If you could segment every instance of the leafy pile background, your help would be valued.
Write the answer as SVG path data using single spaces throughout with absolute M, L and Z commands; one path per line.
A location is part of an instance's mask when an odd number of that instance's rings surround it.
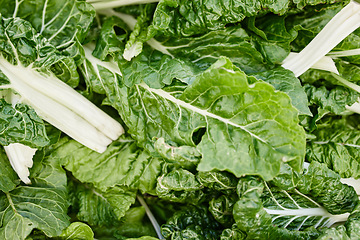
M 359 117 L 345 112 L 345 105 L 350 105 L 356 101 L 358 93 L 341 85 L 331 74 L 317 70 L 310 70 L 298 78 L 279 65 L 291 51 L 300 51 L 347 2 L 324 1 L 233 1 L 229 4 L 222 1 L 213 1 L 207 5 L 199 1 L 161 1 L 157 4 L 126 7 L 95 16 L 95 10 L 84 1 L 11 1 L 1 0 L 0 49 L 2 56 L 0 60 L 31 67 L 45 74 L 54 74 L 125 125 L 127 133 L 109 146 L 105 153 L 99 154 L 70 139 L 40 119 L 26 103 L 13 106 L 2 99 L 0 106 L 1 145 L 17 142 L 38 148 L 31 171 L 31 185 L 21 184 L 2 149 L 0 153 L 0 239 L 117 239 L 155 239 L 156 233 L 137 197 L 144 198 L 160 224 L 163 236 L 172 239 L 265 239 L 329 239 L 333 237 L 356 240 L 359 236 L 359 216 L 358 197 L 353 188 L 341 183 L 341 177 L 359 177 Z M 265 209 L 286 209 L 321 208 L 331 214 L 349 214 L 347 222 L 335 228 L 322 228 L 331 217 L 307 216 L 279 216 L 276 221 Z M 337 66 L 342 77 L 358 85 L 359 61 L 358 56 L 336 59 Z M 334 49 L 345 50 L 358 48 L 360 44 L 358 29 Z M 131 27 L 119 18 L 119 12 L 127 13 L 138 20 L 136 25 Z M 133 46 L 139 51 L 130 61 L 124 60 L 123 53 Z M 11 80 L 0 72 L 0 85 L 6 89 Z M 308 169 L 303 169 L 304 160 L 311 163 Z

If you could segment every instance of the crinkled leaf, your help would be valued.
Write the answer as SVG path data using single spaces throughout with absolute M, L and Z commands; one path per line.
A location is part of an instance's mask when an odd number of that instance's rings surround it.
M 77 86 L 79 82 L 79 77 L 74 60 L 65 53 L 57 50 L 52 44 L 41 35 L 39 35 L 29 22 L 19 18 L 8 18 L 10 19 L 1 18 L 0 29 L 1 29 L 0 38 L 1 45 L 0 46 L 0 52 L 6 60 L 13 64 L 20 64 L 29 68 L 31 67 L 48 75 L 51 73 L 55 74 L 57 77 L 73 87 Z M 0 76 L 2 84 L 11 83 L 11 79 L 9 80 L 5 75 L 1 74 Z M 5 65 L 0 67 L 1 71 L 7 70 L 6 69 Z M 23 70 L 19 67 L 19 74 Z
M 153 227 L 149 221 L 145 211 L 144 207 L 140 206 L 133 206 L 126 212 L 124 217 L 122 218 L 120 223 L 119 223 L 114 226 L 109 226 L 105 228 L 101 226 L 97 227 L 93 227 L 96 236 L 100 236 L 104 238 L 115 239 L 123 239 L 140 238 L 143 236 L 148 236 L 155 237 L 156 235 Z
M 234 190 L 236 187 L 238 180 L 234 175 L 227 172 L 213 171 L 209 171 L 211 172 L 198 172 L 197 174 L 197 178 L 200 183 L 206 187 L 207 187 L 213 190 L 220 191 Z
M 293 28 L 298 31 L 298 35 L 296 39 L 292 42 L 292 46 L 294 51 L 299 52 L 314 38 L 316 34 L 320 32 L 324 27 L 345 5 L 350 2 L 348 1 L 339 1 L 339 2 L 326 7 L 320 4 L 318 9 L 309 9 L 301 12 L 301 14 L 297 14 L 291 15 L 287 17 L 286 22 L 288 27 Z M 297 4 L 303 5 L 306 0 L 296 0 Z M 315 2 L 320 3 L 320 1 L 312 1 Z
M 165 142 L 164 138 L 160 138 L 155 141 L 154 148 L 166 162 L 175 166 L 176 167 L 181 167 L 185 169 L 194 169 L 200 160 L 201 156 L 200 152 L 195 148 L 197 147 L 189 146 L 182 146 L 178 147 L 169 145 Z
M 232 224 L 234 225 L 230 228 L 228 228 L 224 229 L 220 237 L 220 240 L 241 240 L 246 239 L 246 234 L 239 230 L 239 229 L 236 224 Z
M 209 205 L 209 210 L 214 218 L 225 227 L 229 227 L 234 223 L 233 212 L 233 207 L 236 202 L 238 198 L 234 190 L 233 194 L 226 195 L 222 195 L 218 197 L 216 197 L 210 200 Z
M 347 240 L 358 239 L 360 236 L 360 230 L 359 232 L 360 223 L 359 206 L 357 206 L 357 207 L 350 215 L 348 219 L 344 225 L 342 225 L 332 228 L 324 230 L 317 240 L 322 240 L 341 239 Z
M 173 58 L 158 51 L 153 50 L 152 48 L 146 47 L 142 53 L 131 61 L 129 62 L 123 60 L 119 61 L 119 66 L 123 75 L 123 80 L 126 86 L 132 87 L 134 84 L 138 84 L 143 81 L 148 85 L 153 88 L 161 88 L 165 86 L 170 84 L 174 78 L 178 79 L 186 83 L 191 83 L 194 79 L 195 75 L 200 71 L 194 66 L 192 64 L 178 58 Z
M 340 176 L 326 167 L 326 165 L 314 162 L 310 164 L 302 174 L 297 173 L 290 168 L 282 168 L 282 172 L 269 184 L 253 177 L 246 177 L 240 179 L 237 190 L 240 200 L 234 205 L 234 217 L 238 227 L 253 239 L 312 239 L 322 233 L 314 228 L 330 227 L 335 223 L 347 220 L 350 214 L 355 208 L 358 203 L 358 196 L 352 187 L 341 183 Z
M 332 87 L 328 88 L 324 86 L 317 87 L 309 84 L 305 84 L 304 89 L 307 95 L 309 100 L 309 104 L 313 106 L 319 114 L 322 111 L 330 112 L 335 114 L 339 114 L 343 113 L 346 109 L 346 105 L 352 105 L 357 99 L 359 95 L 353 90 L 346 87 L 340 86 Z
M 360 165 L 359 161 L 360 149 L 360 131 L 349 124 L 346 120 L 346 118 L 340 119 L 330 118 L 330 121 L 318 125 L 318 129 L 312 133 L 317 137 L 309 142 L 308 141 L 306 157 L 309 161 L 314 161 L 324 163 L 331 169 L 338 173 L 343 178 L 349 177 L 360 178 Z
M 58 49 L 66 52 L 73 57 L 76 57 L 78 61 L 81 56 L 81 47 L 80 43 L 84 40 L 94 17 L 95 17 L 95 11 L 92 6 L 84 1 L 73 0 L 63 1 L 50 0 L 30 1 L 21 1 L 19 2 L 7 0 L 0 0 L 0 12 L 6 17 L 19 17 L 30 22 L 37 32 L 42 34 L 53 45 Z
M 178 59 L 185 59 L 193 62 L 195 65 L 204 70 L 208 68 L 220 58 L 225 55 L 228 58 L 237 66 L 247 73 L 261 72 L 269 69 L 269 65 L 265 64 L 265 60 L 261 53 L 257 50 L 248 33 L 240 25 L 209 32 L 209 33 L 200 36 L 180 38 L 163 38 L 159 39 L 162 48 L 172 56 L 174 56 Z
M 40 117 L 36 113 L 32 108 L 27 105 L 23 104 L 17 104 L 13 107 L 3 99 L 0 99 L 0 133 L 0 145 L 6 146 L 12 143 L 21 143 L 28 146 L 35 148 L 43 147 L 49 144 L 49 140 L 47 136 L 45 127 L 44 123 Z
M 118 141 L 114 141 L 107 149 L 104 153 L 100 154 L 87 148 L 73 140 L 69 141 L 58 147 L 54 153 L 59 158 L 64 161 L 64 165 L 67 170 L 71 171 L 74 176 L 82 182 L 87 183 L 91 183 L 100 190 L 104 191 L 108 188 L 116 185 L 120 185 L 128 187 L 132 189 L 139 189 L 144 192 L 150 192 L 154 190 L 156 185 L 156 178 L 160 175 L 161 171 L 162 160 L 152 157 L 147 153 L 141 149 L 139 149 L 133 140 L 124 138 Z
M 282 189 L 289 191 L 295 188 L 303 194 L 306 194 L 322 206 L 327 209 L 327 211 L 333 214 L 341 214 L 347 212 L 351 212 L 358 203 L 358 198 L 354 189 L 346 184 L 342 184 L 340 180 L 340 176 L 325 165 L 314 161 L 306 169 L 303 174 L 297 173 L 289 168 L 283 168 L 279 176 L 275 177 L 273 181 L 274 184 Z
M 125 45 L 125 41 L 130 33 L 130 29 L 122 20 L 115 16 L 110 16 L 105 18 L 103 23 L 102 23 L 100 31 L 96 39 L 96 45 L 93 54 L 96 57 L 101 60 L 105 60 L 109 56 L 116 57 L 115 54 L 123 52 Z
M 78 183 L 69 184 L 72 195 L 73 208 L 75 209 L 77 218 L 81 221 L 85 221 L 91 225 L 100 226 L 111 226 L 119 223 L 120 219 L 125 216 L 126 212 L 135 201 L 136 195 L 136 191 L 117 186 L 109 188 L 104 191 L 97 189 L 90 185 Z
M 161 32 L 165 35 L 169 35 L 188 36 L 205 33 L 209 31 L 224 28 L 227 24 L 240 22 L 246 17 L 254 16 L 268 12 L 282 15 L 288 11 L 290 6 L 294 8 L 294 5 L 290 5 L 290 1 L 286 0 L 276 1 L 243 1 L 233 0 L 226 3 L 220 0 L 205 3 L 194 1 L 166 0 L 159 2 L 153 16 L 153 22 L 151 27 Z M 314 5 L 321 4 L 325 1 L 295 1 L 300 9 L 306 5 Z M 326 3 L 334 3 L 334 0 L 326 1 Z
M 175 240 L 186 239 L 197 239 L 201 240 L 210 239 L 217 239 L 221 233 L 221 229 L 220 224 L 215 221 L 212 217 L 210 213 L 203 207 L 188 206 L 190 207 L 179 211 L 174 213 L 174 214 L 161 228 L 162 235 L 166 238 L 170 238 Z
M 234 206 L 234 218 L 239 229 L 247 234 L 247 238 L 255 239 L 291 239 L 312 239 L 319 235 L 316 229 L 312 228 L 304 231 L 297 231 L 299 230 L 292 231 L 285 228 L 279 228 L 273 224 L 271 215 L 266 212 L 263 205 L 261 197 L 264 191 L 264 183 L 252 177 L 246 177 L 239 180 L 238 191 L 240 199 Z
M 294 40 L 297 35 L 296 31 L 293 29 L 288 30 L 285 25 L 285 17 L 282 16 L 280 17 L 276 15 L 269 14 L 265 16 L 256 18 L 254 17 L 247 19 L 247 28 L 255 34 L 251 34 L 254 44 L 259 52 L 263 55 L 266 62 L 273 64 L 281 64 L 283 60 L 287 57 L 291 49 L 290 43 Z
M 158 197 L 175 202 L 185 203 L 189 201 L 195 204 L 204 200 L 205 195 L 202 190 L 201 191 L 202 186 L 197 179 L 195 175 L 188 171 L 183 169 L 177 169 L 179 170 L 174 170 L 170 172 L 159 177 L 156 189 L 156 193 Z

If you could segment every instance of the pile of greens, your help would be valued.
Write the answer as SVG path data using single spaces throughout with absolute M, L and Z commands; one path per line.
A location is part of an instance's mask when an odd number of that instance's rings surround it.
M 246 239 L 360 239 L 360 133 L 360 4 L 353 1 L 321 0 L 241 1 L 159 0 L 102 0 L 0 0 L 0 143 L 3 147 L 0 151 L 0 240 L 77 239 L 205 239 L 237 240 Z

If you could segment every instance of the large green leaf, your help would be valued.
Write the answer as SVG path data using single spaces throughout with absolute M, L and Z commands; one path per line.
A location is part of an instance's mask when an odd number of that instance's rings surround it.
M 177 59 L 185 59 L 191 61 L 197 66 L 204 70 L 211 66 L 214 63 L 221 57 L 225 56 L 230 59 L 233 63 L 247 73 L 261 72 L 267 70 L 272 64 L 266 65 L 264 57 L 256 48 L 251 37 L 241 25 L 238 25 L 210 32 L 200 36 L 179 38 L 159 38 L 161 49 Z
M 215 169 L 229 171 L 240 177 L 245 174 L 257 174 L 268 180 L 277 174 L 282 162 L 291 162 L 296 169 L 300 169 L 305 152 L 305 135 L 303 130 L 298 124 L 297 110 L 291 105 L 290 98 L 284 93 L 276 91 L 271 85 L 247 76 L 231 64 L 228 60 L 223 59 L 202 74 L 177 98 L 162 89 L 153 89 L 142 83 L 129 88 L 118 84 L 113 84 L 113 79 L 105 79 L 104 85 L 106 89 L 109 103 L 119 111 L 133 137 L 137 140 L 139 144 L 155 154 L 154 138 L 164 138 L 165 142 L 171 142 L 173 146 L 196 146 L 202 155 L 198 170 L 203 171 L 209 171 Z
M 67 199 L 66 180 L 66 176 L 65 172 L 61 167 L 57 159 L 47 156 L 44 159 L 40 153 L 34 160 L 34 167 L 32 168 L 30 178 L 33 184 L 25 186 L 21 185 L 9 192 L 0 192 L 0 238 L 12 240 L 25 239 L 33 229 L 40 229 L 47 237 L 54 237 L 60 235 L 65 228 L 70 224 L 67 214 L 67 210 L 69 203 Z
M 242 20 L 246 17 L 254 16 L 270 12 L 281 15 L 287 12 L 292 7 L 294 7 L 289 0 L 273 1 L 264 1 L 260 0 L 243 2 L 245 1 L 232 0 L 228 2 L 225 2 L 221 0 L 213 1 L 208 1 L 205 3 L 192 0 L 193 1 L 175 0 L 164 0 L 159 2 L 153 16 L 153 21 L 151 27 L 167 35 L 189 36 L 204 33 L 208 31 L 224 28 L 227 24 L 240 22 Z M 300 9 L 301 8 L 307 5 L 312 5 L 323 4 L 325 1 L 318 0 L 316 1 L 294 1 Z M 326 1 L 326 3 L 331 4 L 337 2 L 333 0 Z
M 232 171 L 238 177 L 244 174 L 257 174 L 268 180 L 275 175 L 280 165 L 279 156 L 284 161 L 294 161 L 292 166 L 299 169 L 297 164 L 301 162 L 304 144 L 303 131 L 297 124 L 297 112 L 292 106 L 287 95 L 279 92 L 275 92 L 273 87 L 261 81 L 252 83 L 253 80 L 240 72 L 234 73 L 220 65 L 202 74 L 191 86 L 186 89 L 181 97 L 182 100 L 205 112 L 204 116 L 206 120 L 206 132 L 198 146 L 203 158 L 199 165 L 197 170 L 206 171 L 215 169 Z M 265 167 L 265 171 L 260 170 Z

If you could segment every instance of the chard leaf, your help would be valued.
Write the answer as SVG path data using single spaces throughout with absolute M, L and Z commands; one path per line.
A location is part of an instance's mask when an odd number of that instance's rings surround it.
M 336 114 L 342 114 L 346 109 L 346 105 L 352 105 L 357 99 L 359 95 L 353 90 L 346 87 L 340 86 L 330 87 L 322 86 L 318 87 L 309 84 L 305 84 L 304 89 L 306 93 L 309 100 L 309 104 L 316 109 L 317 114 L 324 111 Z
M 198 172 L 197 174 L 197 178 L 200 183 L 206 187 L 207 187 L 213 190 L 220 191 L 234 190 L 236 187 L 238 180 L 235 176 L 227 172 L 213 171 L 209 172 Z
M 186 83 L 192 83 L 194 76 L 201 71 L 192 65 L 192 64 L 178 58 L 173 58 L 158 51 L 154 51 L 152 48 L 146 47 L 140 55 L 135 58 L 131 61 L 119 61 L 119 67 L 123 75 L 123 80 L 125 84 L 130 87 L 143 81 L 149 86 L 153 88 L 161 88 L 165 86 L 170 84 L 174 78 L 178 79 Z
M 109 226 L 106 228 L 100 226 L 98 227 L 93 227 L 96 236 L 101 236 L 105 238 L 116 239 L 149 239 L 153 240 L 153 236 L 156 236 L 156 232 L 146 216 L 146 212 L 143 206 L 133 206 L 128 210 L 123 218 L 122 218 L 120 223 L 114 226 Z
M 168 144 L 167 144 L 163 138 L 160 138 L 155 141 L 154 148 L 166 162 L 175 166 L 176 167 L 181 167 L 185 169 L 194 169 L 200 160 L 201 156 L 200 152 L 196 149 L 196 147 L 189 146 L 185 146 L 175 147 Z
M 358 198 L 354 189 L 346 184 L 342 184 L 340 180 L 340 176 L 325 165 L 314 161 L 306 168 L 304 173 L 300 175 L 289 168 L 283 168 L 281 173 L 276 177 L 274 178 L 273 183 L 277 186 L 288 191 L 294 190 L 295 188 L 303 194 L 310 196 L 314 200 L 332 214 L 340 214 L 352 211 L 358 202 Z
M 220 237 L 220 240 L 241 240 L 246 239 L 246 234 L 239 230 L 239 229 L 236 224 L 232 224 L 234 225 L 230 228 L 228 228 L 224 229 Z
M 201 207 L 190 206 L 185 209 L 175 212 L 174 214 L 161 228 L 162 235 L 166 238 L 177 239 L 186 239 L 186 238 L 203 240 L 208 239 L 217 239 L 221 233 L 221 229 L 220 224 L 215 221 L 205 207 L 199 206 Z
M 230 195 L 222 195 L 218 197 L 216 197 L 210 200 L 209 205 L 209 210 L 216 221 L 217 221 L 226 227 L 230 227 L 234 222 L 233 213 L 232 215 L 234 203 L 235 204 L 237 202 L 238 198 L 236 195 L 235 190 L 234 193 Z
M 34 159 L 34 167 L 32 168 L 30 177 L 33 185 L 22 186 L 21 184 L 9 192 L 0 192 L 0 238 L 13 240 L 24 239 L 34 229 L 40 229 L 47 237 L 54 237 L 60 235 L 65 228 L 70 224 L 67 214 L 67 209 L 69 204 L 67 200 L 66 179 L 65 171 L 61 167 L 57 159 L 46 155 L 44 159 L 39 153 Z
M 312 133 L 317 137 L 309 142 L 308 141 L 306 157 L 309 161 L 314 161 L 326 164 L 329 168 L 338 173 L 341 177 L 345 178 L 349 177 L 360 178 L 360 165 L 358 157 L 360 153 L 360 136 L 359 138 L 360 131 L 349 124 L 345 118 L 340 119 L 330 118 L 322 124 L 318 124 L 318 129 Z
M 275 64 L 281 64 L 283 60 L 287 57 L 291 49 L 290 43 L 294 40 L 297 35 L 296 31 L 293 29 L 288 30 L 285 25 L 285 18 L 286 17 L 268 14 L 263 17 L 252 17 L 247 19 L 247 28 L 254 33 L 251 36 L 254 44 L 259 52 L 263 55 L 265 60 L 270 63 Z
M 3 149 L 1 149 L 0 152 L 0 167 L 1 165 L 0 172 L 0 191 L 4 192 L 8 192 L 14 189 L 19 183 L 18 177 L 17 175 L 11 166 L 9 161 Z
M 359 206 L 357 206 L 357 207 L 350 215 L 348 219 L 344 225 L 337 226 L 333 228 L 327 229 L 325 229 L 319 237 L 318 240 L 342 239 L 346 240 L 357 239 L 360 237 L 360 235 L 359 229 L 360 223 Z
M 136 197 L 136 191 L 117 186 L 109 188 L 104 191 L 95 188 L 90 185 L 78 183 L 71 183 L 70 187 L 72 194 L 72 206 L 77 214 L 77 218 L 81 221 L 84 221 L 94 226 L 112 226 L 118 224 L 121 218 L 124 217 L 126 212 L 135 201 Z
M 316 229 L 310 228 L 304 231 L 292 231 L 285 228 L 279 228 L 271 222 L 273 222 L 271 215 L 270 216 L 264 208 L 261 197 L 264 191 L 264 183 L 252 177 L 246 177 L 239 180 L 238 191 L 240 200 L 235 204 L 233 214 L 237 225 L 240 230 L 246 233 L 247 237 L 253 239 L 264 239 L 262 238 L 271 239 L 311 239 L 317 237 L 319 234 Z M 291 205 L 295 202 L 289 201 Z
M 177 169 L 163 175 L 158 178 L 158 183 L 156 188 L 156 192 L 159 197 L 163 199 L 168 200 L 175 202 L 185 203 L 189 201 L 195 204 L 204 200 L 204 194 L 202 190 L 201 191 L 202 186 L 197 179 L 195 175 L 188 171 L 183 169 Z
M 214 169 L 227 170 L 239 177 L 244 174 L 259 174 L 265 179 L 273 178 L 270 176 L 279 170 L 280 164 L 276 159 L 282 158 L 282 161 L 294 161 L 293 167 L 297 168 L 296 164 L 302 161 L 303 135 L 302 131 L 297 124 L 297 117 L 287 95 L 277 92 L 269 85 L 260 81 L 250 84 L 253 80 L 238 72 L 233 73 L 217 66 L 203 74 L 190 86 L 184 92 L 180 99 L 203 111 L 205 110 L 206 132 L 198 146 L 203 158 L 198 167 L 198 171 L 208 171 Z M 234 154 L 242 157 L 229 162 L 229 156 Z M 252 165 L 255 159 L 261 160 L 265 165 Z M 281 111 L 283 116 L 287 116 L 285 121 L 277 114 Z M 266 173 L 260 169 L 269 164 Z M 291 135 L 297 132 L 297 137 Z M 274 167 L 273 172 L 268 171 Z
M 2 56 L 0 61 L 7 61 L 15 65 L 19 65 L 42 72 L 46 75 L 50 75 L 52 73 L 69 85 L 73 87 L 77 86 L 79 82 L 79 77 L 74 60 L 63 52 L 59 51 L 45 39 L 42 35 L 38 35 L 36 31 L 29 22 L 19 18 L 1 18 L 1 24 L 0 43 L 1 41 L 0 51 Z M 13 83 L 11 77 L 6 74 L 1 73 L 0 77 L 2 85 Z M 0 68 L 2 72 L 6 73 L 6 64 Z M 18 70 L 19 73 L 22 70 Z
M 275 87 L 275 89 L 284 92 L 288 94 L 292 101 L 293 106 L 297 108 L 300 114 L 308 115 L 312 115 L 310 111 L 308 106 L 309 104 L 307 100 L 307 96 L 303 87 L 302 87 L 300 82 L 291 71 L 281 68 L 275 68 L 275 69 L 255 74 L 253 75 L 257 78 L 269 83 Z
M 0 99 L 0 127 L 1 125 L 0 144 L 6 146 L 12 143 L 21 143 L 28 146 L 35 148 L 40 148 L 45 146 L 49 144 L 49 140 L 47 136 L 45 127 L 44 123 L 40 117 L 36 113 L 32 108 L 24 104 L 16 104 L 14 108 L 3 99 Z
M 238 67 L 247 73 L 261 72 L 269 69 L 262 54 L 257 50 L 251 38 L 244 28 L 239 25 L 206 33 L 206 34 L 194 37 L 174 38 L 163 38 L 159 39 L 161 44 L 159 50 L 168 54 L 168 55 L 176 57 L 176 59 L 185 59 L 190 61 L 200 68 L 204 70 L 208 68 L 220 58 L 225 55 L 228 58 Z
M 247 2 L 235 0 L 226 3 L 220 0 L 207 2 L 206 4 L 195 1 L 165 0 L 159 2 L 153 16 L 153 21 L 149 31 L 153 28 L 165 35 L 190 36 L 224 28 L 227 24 L 240 22 L 246 17 L 255 16 L 269 12 L 282 15 L 288 11 L 295 5 L 290 5 L 290 1 L 286 0 L 276 1 L 249 1 Z M 307 5 L 312 5 L 323 4 L 323 1 L 317 0 L 319 1 L 294 1 L 299 9 Z M 327 4 L 335 3 L 335 0 L 326 1 Z
M 126 85 L 130 87 L 143 81 L 154 88 L 160 88 L 171 83 L 174 77 L 175 78 L 187 83 L 191 82 L 193 78 L 199 71 L 196 66 L 186 60 L 183 60 L 179 58 L 174 58 L 148 46 L 144 46 L 143 52 L 138 56 L 129 61 L 126 60 L 121 56 L 124 50 L 124 41 L 128 36 L 129 30 L 125 23 L 120 19 L 114 16 L 111 16 L 105 20 L 101 29 L 96 45 L 92 54 L 97 58 L 103 60 L 107 58 L 112 57 L 119 66 Z M 93 68 L 102 71 L 102 69 L 97 66 L 95 61 L 92 61 Z M 86 52 L 87 60 L 90 60 L 94 58 L 90 54 Z M 90 48 L 88 52 L 92 52 Z M 87 70 L 88 72 L 94 70 Z M 89 68 L 89 62 L 87 67 Z M 93 80 L 90 84 L 94 82 Z
M 49 0 L 27 1 L 22 1 L 0 0 L 0 11 L 4 17 L 18 17 L 30 22 L 37 32 L 43 35 L 54 46 L 59 50 L 65 51 L 73 57 L 80 58 L 81 45 L 78 43 L 83 42 L 85 38 L 95 15 L 95 12 L 91 5 L 88 4 L 84 1 L 71 0 L 63 1 Z
M 305 152 L 305 135 L 303 130 L 298 124 L 297 110 L 291 105 L 290 98 L 284 93 L 276 91 L 271 85 L 247 76 L 233 65 L 228 60 L 222 59 L 211 68 L 203 73 L 177 98 L 162 89 L 154 89 L 142 83 L 129 88 L 118 83 L 114 84 L 111 78 L 103 79 L 109 103 L 118 110 L 133 137 L 137 140 L 139 144 L 155 154 L 153 138 L 163 138 L 168 142 L 172 142 L 178 146 L 196 146 L 202 155 L 198 171 L 210 171 L 214 169 L 230 171 L 239 177 L 245 174 L 257 174 L 266 179 L 272 179 L 278 172 L 283 161 L 292 163 L 293 168 L 300 169 Z
M 92 230 L 87 224 L 80 222 L 72 222 L 69 227 L 66 228 L 63 232 L 60 237 L 60 239 L 73 240 L 93 240 L 94 238 L 94 234 Z
M 162 160 L 152 157 L 144 151 L 138 148 L 136 144 L 130 139 L 121 139 L 118 141 L 114 141 L 102 155 L 85 147 L 75 141 L 69 141 L 58 147 L 54 152 L 59 158 L 64 160 L 64 165 L 67 170 L 71 171 L 74 176 L 83 183 L 92 183 L 95 187 L 102 191 L 114 186 L 119 185 L 128 187 L 132 189 L 139 189 L 143 192 L 151 192 L 155 190 L 156 182 L 157 177 L 160 175 L 161 171 Z
M 250 239 L 313 239 L 321 233 L 319 230 L 323 227 L 329 227 L 338 222 L 346 221 L 351 213 L 356 207 L 358 203 L 358 196 L 352 187 L 341 183 L 339 175 L 329 169 L 324 164 L 312 163 L 301 175 L 290 168 L 283 168 L 281 173 L 269 184 L 253 177 L 248 176 L 240 179 L 237 190 L 240 200 L 234 205 L 234 218 L 240 230 L 245 231 Z

